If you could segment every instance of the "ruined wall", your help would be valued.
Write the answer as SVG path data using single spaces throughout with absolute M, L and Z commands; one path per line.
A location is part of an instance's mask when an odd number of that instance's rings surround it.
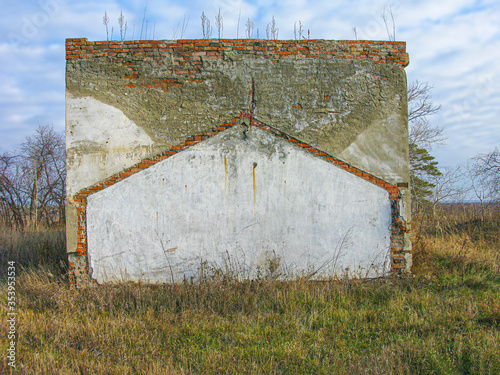
M 89 276 L 101 282 L 118 269 L 131 277 L 168 281 L 172 262 L 179 266 L 176 280 L 195 271 L 194 266 L 210 256 L 220 262 L 221 253 L 238 248 L 249 260 L 246 265 L 258 265 L 271 251 L 292 264 L 308 264 L 310 270 L 327 261 L 349 231 L 356 240 L 343 244 L 344 262 L 336 266 L 370 268 L 370 259 L 385 249 L 390 257 L 390 265 L 396 273 L 408 272 L 411 263 L 407 238 L 409 165 L 405 66 L 408 60 L 403 42 L 341 41 L 194 40 L 162 41 L 90 42 L 84 39 L 67 39 L 67 129 L 68 209 L 67 232 L 70 260 L 77 280 Z M 212 229 L 204 228 L 198 217 L 215 214 L 222 206 L 224 218 L 214 218 Z M 166 190 L 171 198 L 161 198 L 158 175 L 168 174 Z M 136 243 L 120 258 L 118 237 Z M 292 210 L 286 204 L 295 197 L 304 197 L 301 208 Z M 148 267 L 161 259 L 162 272 L 151 271 Z M 136 265 L 137 274 L 129 267 L 119 266 L 120 261 Z M 291 187 L 286 197 L 283 193 L 284 179 Z M 251 229 L 238 236 L 233 233 L 249 225 Z M 187 230 L 202 237 L 182 237 Z M 141 251 L 150 255 L 141 261 L 136 255 Z M 233 154 L 243 140 L 237 159 Z M 310 171 L 309 179 L 297 171 Z M 189 257 L 190 272 L 183 270 Z M 183 213 L 172 216 L 176 206 Z M 133 223 L 149 223 L 147 229 Z M 190 217 L 189 224 L 176 226 Z M 154 205 L 162 206 L 163 217 Z M 127 189 L 138 193 L 135 198 Z M 300 252 L 294 246 L 309 250 Z M 117 236 L 120 231 L 129 235 Z

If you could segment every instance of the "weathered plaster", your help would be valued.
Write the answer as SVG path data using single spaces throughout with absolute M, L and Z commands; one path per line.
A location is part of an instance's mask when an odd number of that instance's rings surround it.
M 271 252 L 281 258 L 291 272 L 309 272 L 330 257 L 332 249 L 348 249 L 341 262 L 321 268 L 333 272 L 348 266 L 353 272 L 359 266 L 367 268 L 375 253 L 387 251 L 387 232 L 391 242 L 393 270 L 400 275 L 409 272 L 410 260 L 408 235 L 410 212 L 406 76 L 403 68 L 407 62 L 404 43 L 359 41 L 282 41 L 214 40 L 92 42 L 82 39 L 69 39 L 66 44 L 67 138 L 67 242 L 74 275 L 87 281 L 89 259 L 98 280 L 116 279 L 125 270 L 133 279 L 169 280 L 172 276 L 170 260 L 175 261 L 175 278 L 196 276 L 201 264 L 221 265 L 228 254 L 249 269 L 263 265 Z M 346 170 L 356 167 L 379 179 L 377 186 L 336 167 L 250 127 L 251 136 L 243 143 L 233 129 L 185 150 L 195 137 L 213 137 L 213 131 L 242 113 L 277 130 L 319 153 L 342 159 Z M 354 240 L 347 237 L 352 227 Z M 298 226 L 299 218 L 304 220 L 305 226 Z M 222 178 L 221 163 L 226 166 Z M 391 203 L 393 219 L 391 236 Z
M 408 139 L 407 123 L 406 80 L 404 70 L 398 67 L 360 61 L 309 59 L 299 58 L 280 61 L 276 63 L 250 55 L 235 54 L 238 58 L 203 61 L 203 70 L 197 75 L 202 82 L 193 82 L 177 78 L 182 86 L 169 88 L 166 92 L 152 89 L 123 87 L 124 68 L 118 69 L 116 65 L 108 62 L 85 61 L 68 62 L 67 73 L 67 89 L 73 96 L 91 96 L 122 111 L 131 121 L 149 135 L 154 144 L 167 148 L 182 141 L 191 135 L 208 130 L 234 117 L 252 105 L 252 97 L 248 94 L 253 91 L 255 114 L 260 120 L 333 155 L 339 155 L 351 145 L 366 130 L 371 129 L 381 143 L 380 154 L 375 147 L 366 153 L 363 148 L 358 147 L 359 156 L 372 159 L 373 173 L 394 183 L 408 180 L 408 157 L 407 142 L 394 142 L 394 138 L 385 138 L 386 134 L 401 139 Z M 145 62 L 135 68 L 144 79 L 168 77 L 168 64 L 153 69 Z M 347 162 L 353 153 L 346 152 Z M 389 150 L 392 157 L 386 157 Z
M 364 170 L 372 171 L 376 171 L 378 176 L 383 176 L 388 181 L 395 183 L 407 181 L 406 177 L 409 172 L 409 167 L 405 152 L 408 150 L 407 133 L 401 131 L 398 121 L 397 115 L 393 114 L 384 119 L 371 124 L 364 131 L 360 133 L 352 143 L 339 154 L 339 158 L 349 162 Z
M 69 198 L 80 190 L 124 169 L 133 165 L 145 158 L 155 153 L 154 142 L 141 127 L 137 126 L 118 109 L 91 97 L 74 97 L 69 91 L 66 95 L 66 135 L 67 169 L 68 178 L 67 193 Z
M 100 282 L 121 280 L 174 281 L 199 277 L 203 268 L 206 273 L 232 265 L 240 277 L 255 276 L 259 268 L 265 273 L 270 257 L 280 259 L 279 271 L 287 276 L 310 274 L 320 276 L 344 273 L 348 267 L 350 275 L 371 276 L 387 271 L 390 240 L 390 201 L 385 190 L 319 159 L 285 141 L 253 127 L 244 136 L 240 128 L 234 127 L 89 197 L 87 211 L 88 251 L 93 278 Z

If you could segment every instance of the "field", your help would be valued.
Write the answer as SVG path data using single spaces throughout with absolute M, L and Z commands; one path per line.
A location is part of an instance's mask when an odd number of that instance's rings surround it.
M 266 279 L 238 281 L 228 276 L 196 283 L 153 285 L 126 283 L 76 291 L 69 288 L 66 272 L 63 230 L 28 233 L 3 232 L 0 236 L 2 250 L 1 291 L 2 329 L 0 373 L 9 373 L 8 345 L 7 302 L 7 261 L 16 260 L 16 370 L 22 374 L 500 374 L 500 245 L 499 214 L 492 212 L 481 220 L 472 215 L 470 207 L 443 207 L 435 217 L 414 217 L 414 262 L 412 279 L 330 280 L 319 281 Z

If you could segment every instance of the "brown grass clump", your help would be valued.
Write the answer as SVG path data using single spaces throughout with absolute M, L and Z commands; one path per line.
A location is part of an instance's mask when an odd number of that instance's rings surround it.
M 66 251 L 66 247 L 65 232 L 64 228 L 59 228 L 35 231 L 37 230 L 20 231 L 15 229 L 0 226 L 0 264 L 6 265 L 8 261 L 15 261 L 17 268 L 24 269 L 35 269 L 42 267 L 55 276 L 61 276 L 66 274 L 68 269 L 68 261 Z M 0 280 L 6 276 L 7 268 L 3 266 L 0 270 Z

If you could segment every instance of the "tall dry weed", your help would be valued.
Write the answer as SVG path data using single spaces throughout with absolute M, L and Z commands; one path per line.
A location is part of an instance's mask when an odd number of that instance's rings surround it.
M 64 228 L 41 230 L 32 230 L 22 231 L 4 227 L 0 227 L 0 264 L 7 264 L 8 261 L 14 261 L 19 270 L 26 269 L 36 269 L 40 267 L 49 271 L 56 276 L 65 275 L 68 269 L 68 260 L 66 250 L 66 241 Z M 6 267 L 0 268 L 0 278 L 5 277 Z

